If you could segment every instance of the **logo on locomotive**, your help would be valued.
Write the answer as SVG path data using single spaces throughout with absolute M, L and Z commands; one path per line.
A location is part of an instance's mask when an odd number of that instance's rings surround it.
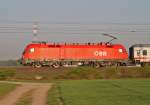
M 96 56 L 107 56 L 107 52 L 105 51 L 95 51 L 94 54 Z

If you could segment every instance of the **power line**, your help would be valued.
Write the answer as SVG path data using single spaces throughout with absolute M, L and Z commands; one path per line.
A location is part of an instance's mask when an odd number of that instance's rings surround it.
M 62 24 L 66 25 L 64 24 L 68 25 L 66 24 L 70 25 L 68 24 L 72 25 L 70 24 L 75 25 L 105 25 L 103 24 L 110 25 L 150 25 L 150 22 L 139 23 L 135 22 L 132 22 L 128 23 L 130 22 L 125 23 L 121 22 L 73 22 L 63 21 L 65 22 L 59 21 L 54 22 L 50 21 L 38 21 L 39 24 L 60 24 L 58 25 Z M 20 20 L 7 20 L 3 19 L 5 20 L 0 20 L 1 23 L 12 23 L 17 24 L 15 23 L 22 24 L 32 24 L 36 21 L 34 20 L 24 20 L 26 21 Z

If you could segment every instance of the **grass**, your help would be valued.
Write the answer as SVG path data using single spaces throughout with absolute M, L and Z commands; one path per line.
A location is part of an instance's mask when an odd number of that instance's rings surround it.
M 12 84 L 10 84 L 0 83 L 0 98 L 1 98 L 10 92 L 15 89 L 16 85 Z
M 60 101 L 61 103 L 60 98 L 58 87 L 55 83 L 50 90 L 49 90 L 47 99 L 48 101 L 47 100 L 47 105 L 60 105 Z
M 138 80 L 132 79 L 129 79 L 125 80 L 77 80 L 65 81 L 60 84 L 60 94 L 63 99 L 64 103 L 64 105 L 149 105 L 150 101 L 149 96 L 150 98 L 150 79 L 143 79 Z
M 131 68 L 125 67 L 118 67 L 120 68 L 113 67 L 101 68 L 97 69 L 88 67 L 66 68 L 53 69 L 51 68 L 43 68 L 37 69 L 21 67 L 22 68 L 0 68 L 0 80 L 24 81 L 37 82 L 49 82 L 64 81 L 57 84 L 49 91 L 48 96 L 48 100 L 47 104 L 50 105 L 60 105 L 60 103 L 64 103 L 61 105 L 119 105 L 117 104 L 124 105 L 149 105 L 150 101 L 149 99 L 150 95 L 150 79 L 132 79 L 135 78 L 150 78 L 150 66 L 146 66 L 148 67 L 135 67 Z M 0 98 L 15 88 L 15 85 L 7 84 L 0 84 Z M 29 95 L 25 95 L 20 101 L 17 105 L 29 105 L 30 103 L 30 97 Z M 44 77 L 40 80 L 35 79 L 36 76 L 41 76 Z M 119 78 L 126 78 L 126 80 L 122 80 L 122 79 Z M 112 80 L 112 79 L 121 79 L 117 80 Z

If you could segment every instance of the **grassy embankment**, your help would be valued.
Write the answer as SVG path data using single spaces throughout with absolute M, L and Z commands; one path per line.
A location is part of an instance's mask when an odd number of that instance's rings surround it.
M 134 67 L 130 68 L 126 67 L 118 67 L 120 68 L 113 67 L 101 68 L 97 69 L 88 67 L 68 68 L 61 68 L 57 69 L 49 68 L 42 68 L 38 69 L 32 68 L 0 68 L 0 80 L 5 80 L 22 81 L 26 81 L 43 82 L 47 82 L 61 80 L 75 80 L 86 79 L 90 80 L 95 79 L 113 79 L 130 78 L 150 78 L 150 66 L 146 66 L 148 67 Z

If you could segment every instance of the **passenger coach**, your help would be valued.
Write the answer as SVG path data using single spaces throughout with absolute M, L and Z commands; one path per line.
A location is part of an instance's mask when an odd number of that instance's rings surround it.
M 129 48 L 130 58 L 134 63 L 139 63 L 137 64 L 146 63 L 150 63 L 150 44 L 136 44 L 134 45 Z

